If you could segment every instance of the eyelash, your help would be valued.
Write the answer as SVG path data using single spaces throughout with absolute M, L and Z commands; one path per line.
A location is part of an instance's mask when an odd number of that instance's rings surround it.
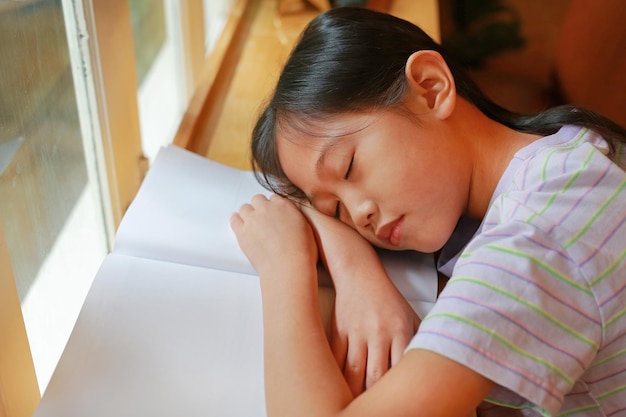
M 345 175 L 344 178 L 346 180 L 348 179 L 353 166 L 354 159 L 354 155 L 353 155 L 350 161 L 350 163 L 347 170 Z M 335 218 L 338 219 L 340 218 L 340 202 L 338 201 L 336 206 L 335 213 Z

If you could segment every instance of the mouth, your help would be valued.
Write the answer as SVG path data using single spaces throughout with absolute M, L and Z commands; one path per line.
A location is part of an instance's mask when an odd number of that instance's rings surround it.
M 404 220 L 404 216 L 399 218 L 380 227 L 376 232 L 376 236 L 379 240 L 389 242 L 393 246 L 397 246 L 401 243 L 402 237 L 402 225 Z

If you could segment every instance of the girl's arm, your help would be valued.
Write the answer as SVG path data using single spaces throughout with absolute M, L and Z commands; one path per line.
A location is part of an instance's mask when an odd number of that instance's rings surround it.
M 370 388 L 392 366 L 399 361 L 405 348 L 417 330 L 419 323 L 419 318 L 389 278 L 374 248 L 352 228 L 337 220 L 321 213 L 312 208 L 304 206 L 300 208 L 312 225 L 320 252 L 320 256 L 332 277 L 336 294 L 333 320 L 331 322 L 331 349 L 354 395 L 360 394 L 364 388 Z
M 316 265 L 317 259 L 317 247 L 312 230 L 301 212 L 290 202 L 274 195 L 268 200 L 262 196 L 258 196 L 231 217 L 231 225 L 242 248 L 260 275 L 262 293 L 265 346 L 265 373 L 267 408 L 269 417 L 294 416 L 355 416 L 362 417 L 388 415 L 396 417 L 424 416 L 436 417 L 469 415 L 492 388 L 493 383 L 462 365 L 434 353 L 423 350 L 410 350 L 378 383 L 361 395 L 355 398 L 342 374 L 328 345 L 318 309 Z

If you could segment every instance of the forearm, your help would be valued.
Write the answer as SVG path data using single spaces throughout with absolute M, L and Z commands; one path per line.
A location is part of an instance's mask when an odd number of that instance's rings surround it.
M 493 383 L 466 367 L 432 352 L 418 349 L 410 351 L 408 355 L 375 386 L 355 399 L 338 368 L 325 337 L 317 306 L 316 279 L 310 269 L 297 276 L 294 272 L 278 277 L 276 281 L 300 281 L 281 288 L 262 284 L 265 334 L 265 380 L 268 417 L 326 417 L 353 416 L 363 417 L 384 415 L 395 416 L 437 416 L 446 417 L 468 415 L 492 388 Z
M 467 414 L 491 388 L 488 381 L 469 369 L 437 355 L 426 351 L 410 353 L 379 382 L 353 401 L 354 397 L 337 364 L 326 339 L 319 311 L 316 261 L 318 257 L 317 246 L 311 229 L 301 214 L 288 200 L 278 197 L 256 196 L 231 217 L 231 224 L 241 246 L 260 276 L 263 305 L 265 344 L 266 397 L 269 417 L 303 417 L 314 416 L 335 417 L 346 414 L 361 417 L 378 415 L 407 416 L 450 416 Z M 466 401 L 462 404 L 457 401 L 449 409 L 448 392 L 453 387 L 461 390 Z M 388 347 L 383 357 L 386 364 L 388 360 Z M 388 303 L 387 297 L 383 297 L 383 305 Z M 368 346 L 367 353 L 369 359 L 371 351 Z
M 314 267 L 299 271 L 282 271 L 283 276 L 274 276 L 267 280 L 261 277 L 265 346 L 265 376 L 268 417 L 289 416 L 331 416 L 347 405 L 353 398 L 328 344 L 320 315 L 317 294 L 317 283 Z
M 373 246 L 355 231 L 346 225 L 338 221 L 320 213 L 309 207 L 303 207 L 302 209 L 314 229 L 322 261 L 331 272 L 334 287 L 340 289 L 345 286 L 352 287 L 355 283 L 355 278 L 359 282 L 374 280 L 384 280 L 388 279 L 386 272 Z M 363 271 L 369 271 L 364 277 Z
M 320 255 L 331 275 L 335 291 L 334 317 L 330 324 L 331 350 L 353 395 L 358 395 L 365 389 L 370 387 L 394 364 L 402 357 L 403 350 L 417 328 L 419 322 L 417 316 L 390 279 L 375 248 L 353 229 L 338 221 L 309 208 L 303 208 L 309 221 L 313 225 Z

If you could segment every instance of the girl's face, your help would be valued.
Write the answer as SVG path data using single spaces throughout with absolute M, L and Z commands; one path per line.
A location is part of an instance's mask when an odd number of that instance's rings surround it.
M 280 162 L 287 177 L 306 194 L 315 208 L 330 216 L 335 216 L 356 230 L 370 242 L 379 247 L 395 250 L 410 249 L 425 252 L 433 252 L 441 248 L 450 236 L 460 217 L 466 209 L 471 175 L 471 161 L 450 136 L 441 122 L 424 120 L 418 124 L 412 116 L 395 111 L 340 114 L 325 121 L 308 134 L 285 128 L 276 136 Z

